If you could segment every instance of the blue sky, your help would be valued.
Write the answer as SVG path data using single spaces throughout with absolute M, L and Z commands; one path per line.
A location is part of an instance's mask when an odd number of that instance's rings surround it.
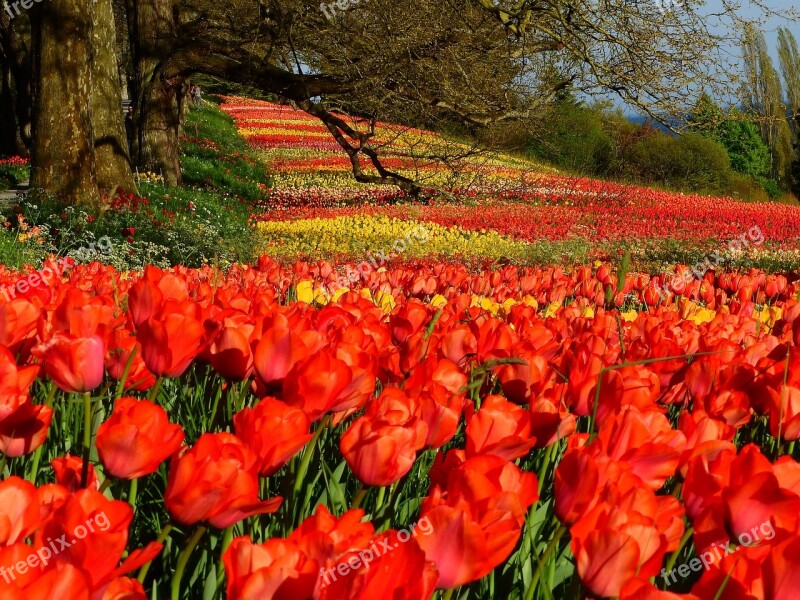
M 794 34 L 796 38 L 800 41 L 800 23 L 784 19 L 772 18 L 765 23 L 763 28 L 773 54 L 773 58 L 777 61 L 777 29 L 780 27 L 785 27 L 791 30 Z M 748 18 L 754 19 L 764 14 L 750 2 L 742 0 L 742 4 L 741 17 Z M 764 4 L 768 7 L 775 9 L 785 9 L 792 4 L 786 0 L 765 0 Z M 708 11 L 719 10 L 722 5 L 722 0 L 707 0 Z M 732 49 L 737 50 L 738 40 L 732 40 Z

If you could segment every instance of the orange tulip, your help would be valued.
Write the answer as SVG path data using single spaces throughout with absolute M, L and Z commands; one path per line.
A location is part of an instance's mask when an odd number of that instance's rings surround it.
M 115 477 L 126 479 L 135 479 L 155 472 L 162 462 L 179 450 L 185 437 L 182 428 L 178 425 L 170 424 L 165 409 L 146 400 L 138 400 L 128 397 L 122 397 L 116 401 L 113 413 L 97 430 L 96 443 L 99 458 L 106 471 Z

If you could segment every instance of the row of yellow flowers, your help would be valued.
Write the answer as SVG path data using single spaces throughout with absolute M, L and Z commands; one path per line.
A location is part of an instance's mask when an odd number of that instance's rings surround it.
M 465 230 L 458 227 L 446 227 L 430 222 L 422 223 L 383 216 L 358 215 L 329 218 L 302 219 L 293 221 L 266 221 L 256 224 L 264 239 L 264 251 L 269 255 L 291 258 L 301 256 L 347 256 L 368 260 L 372 258 L 379 261 L 389 256 L 406 259 L 430 256 L 448 256 L 463 255 L 478 258 L 524 258 L 529 247 L 528 243 L 516 241 L 492 231 L 481 232 Z

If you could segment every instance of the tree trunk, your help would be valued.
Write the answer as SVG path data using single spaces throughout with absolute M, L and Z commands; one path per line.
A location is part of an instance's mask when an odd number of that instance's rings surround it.
M 45 10 L 41 10 L 35 53 L 36 80 L 31 185 L 67 204 L 95 203 L 97 196 L 92 118 L 92 91 L 91 52 L 92 26 L 91 12 L 84 0 L 50 0 Z
M 0 98 L 0 155 L 5 154 L 26 156 L 29 152 L 32 101 L 31 96 L 31 85 L 32 65 L 30 52 L 31 42 L 31 27 L 27 14 L 22 14 L 7 24 L 0 27 Z
M 2 81 L 0 85 L 0 156 L 7 155 L 16 155 L 20 154 L 20 150 L 18 142 L 18 134 L 19 128 L 15 109 L 14 94 L 11 68 L 7 61 L 0 57 L 0 77 L 2 77 Z
M 100 191 L 106 193 L 112 193 L 118 189 L 130 192 L 135 190 L 121 104 L 122 100 L 121 87 L 118 67 L 114 18 L 111 0 L 93 0 L 93 22 L 92 103 L 97 184 Z
M 136 4 L 136 27 L 138 32 L 137 81 L 138 95 L 137 99 L 138 119 L 140 130 L 138 139 L 139 153 L 137 162 L 145 169 L 163 175 L 167 185 L 178 185 L 181 181 L 179 154 L 179 135 L 180 129 L 181 91 L 184 81 L 183 77 L 166 75 L 162 69 L 163 59 L 169 56 L 175 35 L 175 16 L 171 0 L 139 0 Z

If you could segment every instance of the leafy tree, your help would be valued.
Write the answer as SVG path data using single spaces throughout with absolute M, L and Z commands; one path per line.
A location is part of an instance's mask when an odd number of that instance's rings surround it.
M 734 171 L 763 181 L 769 178 L 772 167 L 772 159 L 769 149 L 761 138 L 759 125 L 741 111 L 734 109 L 726 113 L 706 94 L 702 94 L 689 120 L 694 131 L 723 145 L 730 157 L 731 167 Z

